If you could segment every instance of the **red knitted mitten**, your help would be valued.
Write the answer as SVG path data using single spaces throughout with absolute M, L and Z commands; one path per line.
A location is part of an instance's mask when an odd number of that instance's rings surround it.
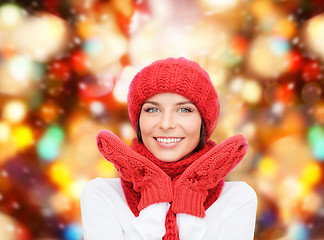
M 174 186 L 174 199 L 171 208 L 174 213 L 184 213 L 204 218 L 205 214 L 204 202 L 208 194 L 208 190 L 214 187 L 239 163 L 246 153 L 248 146 L 246 139 L 241 135 L 236 135 L 225 140 L 214 147 L 188 167 L 175 183 Z
M 146 207 L 154 203 L 165 202 L 171 202 L 173 198 L 172 189 L 172 185 L 170 177 L 165 172 L 152 162 L 136 152 L 126 144 L 117 136 L 109 130 L 101 130 L 97 137 L 97 145 L 100 152 L 108 161 L 112 162 L 123 179 L 129 182 L 133 183 L 134 190 L 141 193 L 141 198 L 137 209 L 140 211 Z

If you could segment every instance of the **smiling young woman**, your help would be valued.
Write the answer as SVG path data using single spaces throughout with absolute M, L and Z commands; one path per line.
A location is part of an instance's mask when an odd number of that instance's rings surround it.
M 180 95 L 172 93 L 162 93 L 153 96 L 144 102 L 139 119 L 139 123 L 142 141 L 148 150 L 159 160 L 167 162 L 174 162 L 179 160 L 192 152 L 198 144 L 200 137 L 200 130 L 202 121 L 200 113 L 194 104 L 186 98 Z
M 113 163 L 121 177 L 116 179 L 107 179 L 97 178 L 87 183 L 83 190 L 81 198 L 81 207 L 84 236 L 85 240 L 109 239 L 162 239 L 169 240 L 174 239 L 195 240 L 208 239 L 253 240 L 257 203 L 256 194 L 250 186 L 243 182 L 225 182 L 224 178 L 243 159 L 248 147 L 246 139 L 241 135 L 233 136 L 218 144 L 209 139 L 216 125 L 219 112 L 219 105 L 217 93 L 212 84 L 208 74 L 195 62 L 182 58 L 169 58 L 154 62 L 140 71 L 134 78 L 130 86 L 128 96 L 128 109 L 130 121 L 137 134 L 130 147 L 109 130 L 101 130 L 97 137 L 98 149 L 107 160 Z

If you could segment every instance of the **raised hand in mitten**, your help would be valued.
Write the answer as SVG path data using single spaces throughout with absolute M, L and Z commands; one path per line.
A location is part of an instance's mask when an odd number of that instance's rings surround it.
M 133 183 L 134 190 L 141 193 L 141 198 L 137 209 L 140 211 L 144 208 L 154 203 L 165 202 L 171 202 L 173 198 L 172 191 L 172 185 L 170 177 L 165 172 L 152 162 L 136 152 L 127 145 L 117 136 L 109 130 L 101 130 L 97 137 L 97 145 L 100 152 L 107 160 L 114 164 L 114 165 L 123 179 L 129 182 Z
M 208 194 L 208 190 L 214 187 L 239 163 L 246 153 L 248 146 L 246 139 L 241 135 L 236 135 L 225 140 L 214 147 L 188 167 L 175 183 L 174 186 L 174 199 L 172 203 L 171 210 L 175 213 L 184 213 L 200 217 L 204 217 L 205 215 L 204 202 Z

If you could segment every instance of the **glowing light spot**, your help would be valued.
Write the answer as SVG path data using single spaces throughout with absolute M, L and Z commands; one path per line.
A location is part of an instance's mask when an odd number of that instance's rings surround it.
M 245 136 L 248 138 L 254 138 L 256 133 L 256 124 L 255 126 L 254 122 L 248 122 L 245 124 L 244 125 L 242 129 L 242 132 L 244 135 Z
M 232 40 L 231 44 L 234 52 L 239 55 L 241 56 L 246 53 L 248 46 L 248 41 L 245 37 L 241 36 L 235 36 Z
M 50 167 L 49 172 L 51 180 L 62 188 L 63 188 L 68 185 L 73 181 L 73 177 L 72 177 L 70 169 L 64 164 L 60 162 L 56 162 Z
M 317 141 L 315 141 L 312 145 L 312 149 L 314 157 L 318 159 L 319 160 L 323 161 L 324 159 L 324 136 L 322 136 L 318 138 Z
M 8 178 L 8 172 L 4 170 L 1 171 L 1 176 L 4 178 Z
M 81 18 L 82 15 L 80 13 L 80 19 L 77 24 L 77 31 L 80 36 L 85 39 L 89 38 L 95 34 L 95 25 L 90 21 L 86 19 Z
M 112 91 L 113 85 L 114 83 L 113 79 L 111 75 L 107 73 L 102 73 L 104 74 L 91 75 L 85 76 L 81 81 L 79 84 L 79 88 L 81 93 L 87 97 L 100 97 L 106 95 Z
M 120 128 L 120 133 L 122 138 L 125 139 L 132 139 L 134 136 L 134 130 L 131 125 L 132 124 L 127 123 L 123 123 Z
M 267 35 L 260 35 L 255 38 L 252 42 L 247 60 L 248 66 L 253 72 L 257 74 L 261 77 L 268 78 L 275 78 L 287 70 L 287 66 L 289 61 L 289 43 L 285 39 L 281 38 L 274 37 Z
M 63 236 L 64 240 L 81 240 L 82 238 L 82 229 L 80 225 L 78 224 L 70 224 L 64 229 Z
M 119 61 L 120 57 L 127 52 L 128 46 L 128 41 L 125 35 L 120 32 L 115 26 L 114 28 L 112 23 L 108 24 L 104 22 L 100 29 L 96 29 L 92 37 L 86 39 L 81 49 L 85 52 L 87 61 L 87 65 L 90 71 L 96 73 L 101 70 L 115 64 Z M 97 25 L 96 23 L 92 23 L 93 25 Z
M 5 4 L 0 7 L 0 25 L 2 25 L 6 27 L 11 28 L 15 26 L 20 22 L 22 21 L 23 17 L 22 11 L 17 5 L 11 4 Z
M 202 0 L 202 5 L 207 11 L 207 13 L 211 12 L 216 12 L 225 11 L 233 8 L 237 5 L 238 1 L 236 0 Z
M 4 122 L 0 122 L 0 142 L 5 142 L 9 140 L 11 132 L 10 126 L 6 123 Z
M 313 116 L 315 120 L 319 123 L 324 123 L 324 103 L 317 103 L 312 110 L 313 110 Z
M 303 58 L 301 53 L 296 50 L 293 50 L 289 52 L 288 62 L 287 67 L 287 71 L 293 72 L 295 73 L 299 71 L 302 67 L 303 63 Z
M 26 225 L 18 224 L 16 231 L 16 238 L 19 239 L 24 240 L 28 240 L 32 239 L 32 235 L 30 231 L 31 231 Z
M 27 113 L 27 107 L 25 103 L 21 101 L 17 100 L 14 100 L 9 102 L 4 106 L 3 113 L 3 118 L 9 121 L 9 122 L 16 123 L 21 122 L 25 117 Z
M 261 175 L 268 177 L 273 177 L 277 174 L 278 170 L 278 166 L 274 159 L 271 157 L 265 157 L 261 159 L 258 165 L 258 169 Z
M 78 180 L 73 182 L 69 187 L 69 194 L 72 198 L 76 199 L 80 199 L 81 193 L 84 186 L 89 180 L 87 179 L 78 179 Z
M 105 159 L 101 159 L 98 163 L 96 167 L 96 169 L 99 175 L 108 178 L 112 178 L 118 176 L 118 173 L 113 164 L 109 162 Z
M 283 182 L 283 191 L 290 199 L 295 200 L 301 197 L 302 197 L 305 192 L 303 186 L 296 178 L 292 177 L 287 177 Z
M 324 30 L 324 14 L 319 14 L 309 20 L 306 26 L 305 36 L 306 38 L 306 43 L 309 49 L 310 50 L 317 55 L 318 55 L 323 58 L 324 58 L 324 50 L 322 46 L 323 40 L 324 42 L 324 37 L 322 33 Z
M 309 239 L 309 235 L 307 227 L 301 223 L 297 222 L 290 224 L 288 231 L 288 237 L 289 239 L 300 240 L 305 240 Z
M 259 83 L 253 80 L 248 80 L 244 82 L 244 83 L 241 94 L 243 99 L 249 103 L 255 103 L 259 102 L 262 96 L 262 91 L 261 87 Z
M 236 93 L 240 93 L 242 88 L 244 84 L 244 79 L 241 77 L 237 77 L 233 79 L 230 84 L 230 88 L 232 92 Z
M 113 90 L 113 94 L 116 100 L 120 102 L 125 103 L 127 102 L 127 94 L 131 79 L 135 76 L 136 72 L 136 69 L 132 67 L 128 66 L 123 69 L 123 70 L 118 81 L 117 81 Z
M 89 39 L 83 44 L 83 48 L 84 50 L 87 54 L 94 55 L 98 54 L 102 51 L 103 47 L 103 43 L 99 40 L 101 39 L 95 38 L 91 38 L 93 39 Z
M 294 92 L 295 88 L 295 84 L 293 83 L 285 83 L 287 84 L 282 84 L 278 86 L 278 87 L 275 91 L 275 97 L 277 101 L 282 103 L 284 106 L 285 102 L 288 106 L 289 105 L 293 103 L 294 103 L 295 97 L 296 97 Z
M 40 115 L 43 121 L 50 123 L 56 121 L 59 116 L 60 110 L 58 106 L 53 102 L 49 101 L 50 102 L 45 102 L 41 107 L 39 111 L 40 111 Z
M 264 0 L 259 0 L 257 1 L 253 1 L 251 4 L 251 9 L 253 14 L 259 19 L 263 19 L 268 17 L 274 12 L 274 8 L 272 3 L 270 1 Z
M 315 214 L 320 208 L 322 204 L 322 200 L 323 201 L 320 195 L 314 192 L 310 192 L 308 195 L 307 194 L 303 200 L 303 204 L 302 209 L 305 211 Z
M 56 125 L 52 125 L 54 126 L 49 127 L 46 133 L 46 135 L 52 137 L 50 138 L 56 139 L 54 140 L 60 143 L 63 142 L 65 137 L 64 130 L 60 127 Z
M 113 94 L 117 101 L 124 103 L 128 102 L 127 101 L 127 90 L 129 86 L 129 83 L 121 80 L 117 82 L 113 91 Z
M 41 158 L 47 161 L 51 161 L 58 157 L 60 151 L 60 147 L 58 143 L 54 140 L 48 137 L 44 137 L 38 142 L 37 147 L 38 153 Z
M 280 102 L 275 102 L 272 106 L 271 111 L 276 115 L 281 115 L 283 113 L 284 109 L 284 104 Z
M 52 195 L 50 201 L 50 203 L 52 207 L 55 211 L 55 212 L 62 213 L 70 210 L 71 208 L 71 203 L 69 198 L 65 195 L 60 192 L 57 193 Z
M 296 32 L 296 25 L 294 21 L 289 19 L 290 18 L 283 18 L 279 20 L 278 20 L 275 25 L 273 31 L 274 29 L 274 33 L 278 35 L 286 38 L 290 38 L 294 36 Z
M 304 168 L 302 173 L 301 180 L 302 184 L 306 187 L 310 188 L 320 180 L 322 175 L 321 169 L 318 163 L 312 162 L 311 162 Z
M 19 55 L 12 57 L 9 61 L 9 71 L 12 76 L 17 80 L 21 82 L 21 84 L 23 84 L 27 85 L 28 84 L 23 81 L 30 81 L 30 80 L 33 75 L 34 68 L 33 63 L 33 62 L 29 57 L 21 55 Z
M 62 143 L 64 139 L 64 133 L 62 129 L 60 127 L 56 126 L 51 126 L 53 127 L 48 128 L 44 135 L 43 136 L 40 140 L 37 145 L 37 151 L 39 155 L 43 160 L 48 161 L 52 161 L 59 156 L 61 149 Z
M 34 143 L 34 136 L 31 128 L 23 125 L 18 127 L 13 130 L 12 135 L 14 142 L 18 149 L 23 149 L 30 146 Z
M 319 125 L 314 125 L 309 129 L 307 137 L 308 137 L 308 140 L 310 143 L 314 157 L 320 160 L 324 160 L 324 132 L 323 128 Z
M 34 61 L 44 62 L 55 54 L 64 49 L 66 45 L 66 41 L 69 35 L 67 26 L 64 21 L 60 18 L 56 16 L 52 15 L 48 13 L 41 13 L 39 14 L 31 15 L 20 25 L 13 35 L 13 39 L 17 45 L 18 49 L 24 54 L 30 56 Z
M 272 37 L 274 38 L 270 38 L 270 48 L 274 53 L 278 55 L 282 55 L 286 53 L 290 50 L 290 45 L 288 41 L 286 39 L 278 37 Z
M 314 143 L 323 136 L 324 136 L 324 129 L 320 126 L 322 125 L 314 125 L 310 127 L 307 135 L 308 139 L 308 141 L 312 144 Z
M 73 52 L 70 59 L 71 65 L 74 71 L 81 75 L 83 75 L 87 72 L 88 64 L 87 60 L 86 55 L 83 51 L 79 50 L 74 52 Z
M 95 115 L 100 115 L 104 113 L 105 112 L 105 108 L 104 106 L 101 102 L 95 101 L 91 103 L 90 106 L 90 111 Z
M 322 68 L 321 63 L 317 60 L 309 59 L 305 61 L 304 62 L 304 63 L 302 71 L 302 75 L 303 79 L 307 82 L 321 79 L 323 75 L 322 74 Z

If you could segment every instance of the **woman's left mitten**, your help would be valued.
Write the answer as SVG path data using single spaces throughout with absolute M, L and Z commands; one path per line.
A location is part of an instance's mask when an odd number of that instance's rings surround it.
M 173 213 L 184 213 L 204 218 L 205 214 L 204 202 L 208 194 L 208 190 L 213 188 L 239 163 L 246 153 L 248 148 L 248 144 L 244 136 L 240 135 L 235 135 L 225 140 L 214 147 L 201 157 L 189 166 L 174 184 L 174 199 L 171 207 Z
M 159 167 L 149 160 L 136 152 L 126 144 L 117 136 L 109 130 L 101 130 L 97 137 L 97 145 L 100 152 L 107 160 L 113 163 L 119 173 L 123 179 L 133 184 L 134 190 L 141 193 L 141 198 L 137 209 L 140 211 L 144 208 L 154 203 L 165 202 L 171 202 L 173 197 L 172 190 L 172 185 L 170 177 Z

